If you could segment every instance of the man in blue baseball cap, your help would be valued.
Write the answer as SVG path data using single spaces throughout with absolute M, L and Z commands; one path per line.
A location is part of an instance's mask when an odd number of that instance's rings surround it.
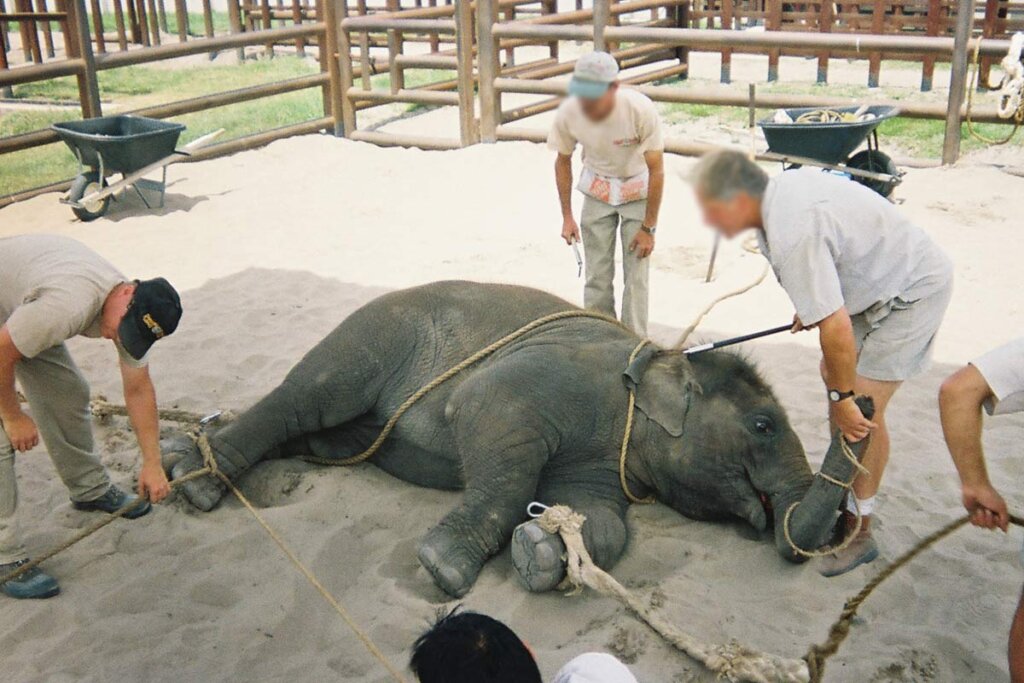
M 614 288 L 616 235 L 621 234 L 624 285 L 621 320 L 641 336 L 646 336 L 648 309 L 648 288 L 649 256 L 653 250 L 664 181 L 662 131 L 656 107 L 650 99 L 635 90 L 618 87 L 619 66 L 607 52 L 594 52 L 582 56 L 577 62 L 569 88 L 570 97 L 560 106 L 548 138 L 548 146 L 558 154 L 555 166 L 556 183 L 562 211 L 562 236 L 569 245 L 582 238 L 586 260 L 584 306 L 615 316 Z M 571 201 L 573 179 L 572 156 L 578 143 L 583 147 L 583 170 L 577 187 L 585 196 L 579 226 L 574 216 Z
M 134 504 L 126 518 L 140 518 L 169 493 L 169 485 L 162 467 L 156 398 L 147 363 L 147 351 L 158 340 L 176 331 L 182 312 L 178 294 L 166 280 L 128 281 L 114 266 L 78 241 L 57 235 L 25 235 L 0 239 L 0 473 L 0 578 L 7 576 L 29 561 L 16 524 L 17 494 L 14 463 L 15 453 L 32 450 L 42 439 L 60 477 L 69 490 L 74 509 L 112 513 Z M 113 485 L 95 449 L 91 427 L 89 386 L 71 358 L 64 341 L 78 335 L 112 340 L 119 357 L 126 408 L 143 457 L 137 490 L 145 502 Z M 59 593 L 57 581 L 36 567 L 0 585 L 0 591 L 14 598 L 46 598 Z M 31 414 L 24 412 L 14 386 L 16 379 L 27 398 Z

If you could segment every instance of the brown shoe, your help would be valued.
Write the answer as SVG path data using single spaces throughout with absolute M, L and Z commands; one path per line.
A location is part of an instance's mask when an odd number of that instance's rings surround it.
M 848 572 L 863 564 L 872 563 L 879 555 L 879 549 L 872 537 L 871 530 L 871 516 L 863 516 L 860 530 L 857 535 L 848 546 L 839 551 L 818 559 L 817 569 L 822 576 L 829 577 L 837 576 Z M 847 534 L 851 534 L 856 525 L 856 518 L 852 513 L 844 512 L 843 517 Z

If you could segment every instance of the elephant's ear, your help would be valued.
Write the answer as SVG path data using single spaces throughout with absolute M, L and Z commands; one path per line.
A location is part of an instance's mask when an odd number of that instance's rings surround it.
M 664 352 L 648 347 L 642 351 L 623 373 L 626 385 L 635 391 L 637 408 L 673 436 L 678 437 L 682 435 L 686 415 L 692 394 L 701 391 L 689 363 L 682 354 Z

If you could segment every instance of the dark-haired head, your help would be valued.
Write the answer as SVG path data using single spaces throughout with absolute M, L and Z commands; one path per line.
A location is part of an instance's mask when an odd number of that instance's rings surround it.
M 529 650 L 513 631 L 499 621 L 487 616 L 472 612 L 459 612 L 458 607 L 442 617 L 414 643 L 410 666 L 421 683 L 541 683 L 541 676 L 537 664 Z

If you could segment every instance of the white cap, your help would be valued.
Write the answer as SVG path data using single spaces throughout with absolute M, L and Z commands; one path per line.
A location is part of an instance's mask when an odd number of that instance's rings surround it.
M 552 683 L 638 683 L 636 679 L 625 665 L 612 655 L 601 653 L 588 653 L 579 656 L 567 663 L 555 676 Z
M 608 52 L 592 52 L 582 56 L 577 60 L 569 87 L 569 94 L 588 99 L 597 99 L 606 92 L 610 84 L 615 81 L 619 73 L 619 66 L 615 59 Z

